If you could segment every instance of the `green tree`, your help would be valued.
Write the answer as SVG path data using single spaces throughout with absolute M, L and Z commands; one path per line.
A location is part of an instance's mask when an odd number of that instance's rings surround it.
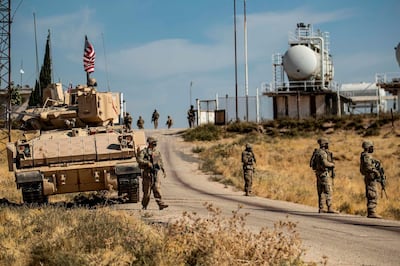
M 18 85 L 17 87 L 13 86 L 11 88 L 10 94 L 11 92 L 11 105 L 21 105 L 22 103 L 22 97 L 20 93 L 20 88 Z
M 29 100 L 29 106 L 36 106 L 41 104 L 41 99 L 39 89 L 39 84 L 37 80 L 36 79 L 34 89 L 31 94 Z
M 37 80 L 36 82 L 34 90 L 31 95 L 29 101 L 29 105 L 32 106 L 43 105 L 43 101 L 42 97 L 43 93 L 43 89 L 50 85 L 52 81 L 51 80 L 52 73 L 51 64 L 50 41 L 50 30 L 49 30 L 47 39 L 46 43 L 44 59 L 43 64 L 41 68 L 39 78 L 39 83 Z

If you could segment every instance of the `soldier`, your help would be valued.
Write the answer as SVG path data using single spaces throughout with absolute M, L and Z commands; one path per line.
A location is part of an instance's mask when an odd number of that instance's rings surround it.
M 374 160 L 372 156 L 374 149 L 373 143 L 369 141 L 364 141 L 362 144 L 363 151 L 360 156 L 360 171 L 364 178 L 365 186 L 366 190 L 367 206 L 367 212 L 368 210 L 367 217 L 370 218 L 382 218 L 376 213 L 376 209 L 378 198 L 378 196 L 376 184 L 379 180 L 380 174 L 377 168 L 376 169 L 376 164 L 377 160 Z
M 162 201 L 161 191 L 161 187 L 160 172 L 162 171 L 164 178 L 167 176 L 164 169 L 160 151 L 156 149 L 157 144 L 157 140 L 152 137 L 147 138 L 148 146 L 139 152 L 138 160 L 139 166 L 143 169 L 142 178 L 142 187 L 143 191 L 142 206 L 143 210 L 146 210 L 150 200 L 151 190 L 159 207 L 160 211 L 169 206 Z
M 137 125 L 138 129 L 143 129 L 144 128 L 144 124 L 145 122 L 141 116 L 139 116 L 139 119 L 137 121 Z
M 173 123 L 172 119 L 169 115 L 167 118 L 166 124 L 168 128 L 169 129 L 170 129 Z
M 187 117 L 189 125 L 190 128 L 194 127 L 195 116 L 195 112 L 194 107 L 195 106 L 191 105 L 189 110 L 187 112 Z
M 128 112 L 127 111 L 124 117 L 124 124 L 127 131 L 131 131 L 132 122 L 132 118 Z
M 333 154 L 329 150 L 329 141 L 325 138 L 318 139 L 319 149 L 315 149 L 312 156 L 310 160 L 310 167 L 315 171 L 317 182 L 317 188 L 319 209 L 319 213 L 325 212 L 324 209 L 324 197 L 328 209 L 327 212 L 330 213 L 337 213 L 332 207 L 332 187 L 334 176 L 334 169 Z
M 97 87 L 97 82 L 95 78 L 89 78 L 87 82 L 87 85 L 93 87 Z
M 152 120 L 151 120 L 154 124 L 154 129 L 157 129 L 158 128 L 158 124 L 159 114 L 156 109 L 155 109 L 152 115 Z
M 243 175 L 244 173 L 244 188 L 245 194 L 246 196 L 250 196 L 252 192 L 252 183 L 253 175 L 255 170 L 254 165 L 256 162 L 256 160 L 250 144 L 246 144 L 246 148 L 245 149 L 242 153 Z

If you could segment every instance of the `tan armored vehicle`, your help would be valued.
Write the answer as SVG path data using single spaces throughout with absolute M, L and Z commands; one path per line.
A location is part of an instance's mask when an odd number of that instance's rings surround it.
M 57 129 L 46 131 L 26 131 L 23 138 L 7 145 L 9 169 L 15 173 L 17 188 L 21 189 L 24 203 L 46 203 L 50 195 L 79 192 L 106 190 L 116 190 L 120 196 L 126 196 L 128 202 L 139 202 L 139 178 L 141 171 L 136 160 L 136 155 L 139 149 L 145 146 L 145 137 L 143 131 L 133 132 L 113 123 L 120 116 L 119 101 L 114 101 L 111 93 L 105 93 L 97 92 L 94 87 L 79 86 L 66 97 L 75 97 L 76 106 L 75 110 L 68 105 L 63 108 L 53 108 L 45 114 L 41 113 L 34 117 L 40 125 L 45 124 Z

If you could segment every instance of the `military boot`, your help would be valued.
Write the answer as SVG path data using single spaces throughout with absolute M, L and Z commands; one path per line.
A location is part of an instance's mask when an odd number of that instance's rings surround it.
M 373 210 L 372 211 L 368 211 L 368 215 L 367 217 L 369 218 L 374 218 L 379 219 L 383 218 L 379 215 Z
M 338 212 L 334 210 L 331 206 L 328 206 L 328 210 L 327 213 L 338 213 Z
M 159 210 L 162 210 L 168 207 L 168 205 L 164 203 L 160 203 L 159 206 Z

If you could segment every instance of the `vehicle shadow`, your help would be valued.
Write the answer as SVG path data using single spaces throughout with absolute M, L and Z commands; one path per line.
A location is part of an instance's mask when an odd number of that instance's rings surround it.
M 53 207 L 74 208 L 84 208 L 95 209 L 101 207 L 114 205 L 127 203 L 128 199 L 123 196 L 111 196 L 106 192 L 98 191 L 100 192 L 86 193 L 81 193 L 77 195 L 70 201 L 61 201 L 45 203 L 18 203 L 10 201 L 5 198 L 0 199 L 0 207 L 12 207 L 31 208 L 47 206 Z

